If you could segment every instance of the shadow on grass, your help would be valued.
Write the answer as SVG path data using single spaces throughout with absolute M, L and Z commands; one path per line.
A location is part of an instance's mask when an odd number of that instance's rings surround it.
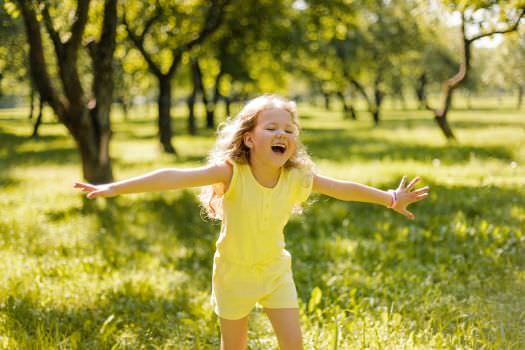
M 7 150 L 7 155 L 0 159 L 0 166 L 6 170 L 10 168 L 22 165 L 61 164 L 68 164 L 80 161 L 79 160 L 78 152 L 74 148 L 68 147 L 55 147 L 37 151 L 21 151 L 17 148 L 25 144 L 37 142 L 41 143 L 65 139 L 65 137 L 52 135 L 42 135 L 38 140 L 2 132 L 0 130 L 0 149 Z
M 419 118 L 401 118 L 390 118 L 382 120 L 377 128 L 392 130 L 403 128 L 419 128 L 426 127 L 433 130 L 439 130 L 437 125 L 431 116 L 429 119 Z M 455 120 L 453 115 L 450 120 L 450 125 L 453 131 L 456 131 L 462 129 L 486 129 L 502 127 L 519 128 L 523 128 L 522 121 L 516 120 L 516 122 L 509 122 L 507 121 L 499 122 L 480 120 L 464 121 L 466 120 Z M 400 113 L 396 113 L 397 116 Z
M 349 131 L 329 129 L 330 130 L 309 130 L 302 138 L 309 151 L 315 158 L 341 162 L 347 162 L 353 159 L 369 160 L 374 159 L 404 160 L 409 159 L 424 162 L 430 162 L 437 157 L 444 164 L 463 163 L 473 157 L 484 159 L 496 158 L 502 160 L 509 161 L 513 160 L 513 154 L 508 148 L 496 146 L 467 146 L 456 143 L 443 146 L 433 146 L 417 144 L 401 144 L 369 137 L 363 137 L 353 134 Z
M 293 219 L 286 228 L 287 248 L 292 252 L 295 278 L 300 299 L 307 305 L 313 287 L 318 286 L 324 292 L 320 307 L 329 315 L 336 308 L 353 311 L 344 317 L 358 317 L 360 313 L 379 314 L 385 308 L 394 308 L 415 331 L 427 331 L 429 314 L 444 324 L 436 326 L 436 331 L 451 335 L 460 324 L 456 314 L 469 314 L 469 322 L 488 324 L 498 322 L 509 332 L 518 327 L 514 321 L 522 308 L 524 286 L 514 279 L 514 272 L 525 268 L 525 248 L 523 240 L 523 220 L 518 209 L 525 207 L 525 196 L 513 190 L 492 187 L 478 188 L 458 186 L 448 187 L 430 182 L 432 197 L 408 208 L 416 214 L 416 221 L 410 221 L 392 211 L 371 204 L 343 202 L 324 197 L 312 196 L 316 202 L 307 208 L 304 215 Z M 99 222 L 95 243 L 96 250 L 101 251 L 110 270 L 130 269 L 147 263 L 152 256 L 159 258 L 161 267 L 182 272 L 191 278 L 191 289 L 210 292 L 212 259 L 219 228 L 219 224 L 202 221 L 197 200 L 191 191 L 181 191 L 178 196 L 164 194 L 134 201 L 122 198 L 106 201 L 105 207 L 93 201 L 85 200 L 84 206 L 76 209 L 79 215 L 94 215 Z M 192 327 L 186 328 L 182 320 L 198 313 L 198 309 L 192 309 L 191 294 L 175 294 L 173 300 L 164 300 L 148 295 L 151 291 L 137 294 L 132 284 L 111 294 L 103 306 L 97 307 L 97 316 L 81 313 L 71 316 L 67 313 L 52 315 L 51 319 L 64 324 L 70 322 L 79 327 L 89 318 L 98 329 L 110 313 L 140 326 L 139 333 L 151 328 L 149 342 L 160 342 L 167 332 L 182 328 L 191 333 Z M 489 316 L 480 310 L 503 291 L 511 293 L 509 313 Z M 86 342 L 95 341 L 89 328 L 84 334 Z M 379 187 L 390 188 L 398 183 L 388 183 Z M 497 336 L 491 330 L 487 330 L 489 336 Z M 308 315 L 315 321 L 317 316 L 313 313 Z M 26 308 L 40 310 L 31 304 Z M 11 314 L 16 319 L 26 316 Z
M 131 282 L 125 282 L 120 292 L 105 292 L 99 295 L 100 300 L 95 306 L 88 308 L 72 308 L 66 309 L 41 305 L 40 301 L 27 297 L 9 296 L 1 310 L 8 320 L 9 330 L 20 341 L 19 345 L 36 349 L 44 346 L 70 348 L 101 349 L 113 349 L 117 343 L 127 348 L 141 347 L 146 344 L 150 346 L 167 344 L 183 346 L 186 350 L 197 346 L 218 346 L 219 341 L 215 320 L 199 311 L 200 305 L 190 305 L 190 295 L 186 285 L 174 290 L 169 299 L 156 297 L 154 293 L 143 288 L 139 290 Z
M 288 228 L 289 246 L 294 256 L 295 274 L 300 297 L 307 302 L 313 287 L 317 286 L 324 292 L 322 307 L 328 315 L 335 306 L 342 310 L 354 310 L 347 316 L 354 317 L 370 311 L 379 315 L 382 309 L 392 309 L 423 328 L 431 317 L 436 317 L 441 332 L 451 335 L 468 321 L 472 325 L 500 325 L 505 331 L 518 333 L 521 326 L 515 323 L 523 309 L 525 286 L 515 275 L 525 267 L 524 217 L 517 214 L 517 209 L 525 207 L 525 196 L 513 190 L 497 188 L 446 187 L 430 183 L 432 197 L 408 208 L 416 215 L 416 221 L 410 221 L 398 214 L 384 208 L 361 203 L 347 203 L 329 199 L 318 199 L 318 203 L 308 208 L 304 217 L 293 221 Z M 504 305 L 506 313 L 490 314 L 485 306 L 504 298 L 509 305 Z M 500 332 L 500 326 L 485 331 L 488 338 L 497 338 Z M 468 319 L 458 319 L 457 315 L 469 315 Z M 383 188 L 390 188 L 395 184 L 388 184 Z
M 160 253 L 162 263 L 167 267 L 182 271 L 193 278 L 193 282 L 196 288 L 205 289 L 211 288 L 211 271 L 216 240 L 221 225 L 215 221 L 205 221 L 201 216 L 201 210 L 195 196 L 190 191 L 181 191 L 179 197 L 167 199 L 159 195 L 146 200 L 140 199 L 135 202 L 131 202 L 122 198 L 107 199 L 105 208 L 100 208 L 96 202 L 84 198 L 84 206 L 77 212 L 96 215 L 99 225 L 96 246 L 102 253 L 109 266 L 118 269 L 136 265 L 149 254 L 156 256 Z M 67 217 L 70 213 L 51 212 L 53 218 Z
M 21 181 L 15 178 L 8 176 L 4 175 L 0 175 L 0 188 L 2 188 L 2 190 L 5 190 L 19 186 L 21 183 Z

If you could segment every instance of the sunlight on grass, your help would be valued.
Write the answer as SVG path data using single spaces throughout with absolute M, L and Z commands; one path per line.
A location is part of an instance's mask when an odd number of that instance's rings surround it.
M 519 112 L 507 110 L 456 110 L 451 113 L 451 123 L 459 142 L 446 143 L 427 111 L 386 110 L 381 124 L 375 129 L 364 110 L 357 121 L 344 120 L 338 110 L 326 111 L 313 106 L 301 106 L 302 138 L 322 174 L 372 185 L 384 189 L 396 187 L 402 175 L 423 177 L 418 186 L 431 185 L 430 198 L 409 208 L 417 217 L 412 222 L 385 208 L 361 203 L 347 203 L 312 194 L 303 216 L 294 216 L 286 228 L 288 249 L 292 252 L 305 349 L 525 349 L 525 118 Z M 218 349 L 219 325 L 210 305 L 212 257 L 220 226 L 218 222 L 202 220 L 195 189 L 162 193 L 137 194 L 96 201 L 86 200 L 70 186 L 82 177 L 78 154 L 64 128 L 46 113 L 40 139 L 30 140 L 31 126 L 24 109 L 0 110 L 0 201 L 3 205 L 0 220 L 0 345 L 0 349 L 57 348 L 107 349 L 111 348 Z M 115 112 L 111 150 L 117 180 L 165 167 L 187 167 L 202 164 L 214 142 L 213 130 L 201 130 L 193 137 L 186 134 L 185 108 L 175 107 L 175 143 L 179 158 L 161 153 L 156 138 L 155 109 L 149 108 L 136 109 L 126 122 L 120 113 Z M 259 308 L 250 315 L 249 349 L 277 349 L 277 342 L 269 321 Z

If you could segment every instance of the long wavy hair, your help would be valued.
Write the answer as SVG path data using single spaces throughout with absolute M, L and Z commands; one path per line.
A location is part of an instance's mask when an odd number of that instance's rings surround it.
M 296 126 L 298 135 L 300 130 L 296 103 L 274 94 L 265 94 L 252 99 L 246 103 L 238 114 L 233 118 L 227 118 L 225 122 L 220 125 L 218 129 L 218 136 L 214 147 L 208 155 L 208 164 L 219 164 L 225 162 L 235 162 L 239 164 L 249 164 L 250 160 L 250 150 L 244 143 L 244 135 L 254 129 L 256 125 L 258 116 L 263 110 L 277 108 L 285 110 L 291 115 L 292 122 Z M 222 220 L 223 211 L 222 205 L 223 195 L 217 193 L 214 186 L 207 186 L 202 189 L 199 199 L 207 217 L 215 219 Z M 303 144 L 297 139 L 297 146 L 295 152 L 284 165 L 285 168 L 300 168 L 309 170 L 313 170 L 314 165 Z M 302 206 L 296 205 L 292 211 L 298 214 L 302 213 Z

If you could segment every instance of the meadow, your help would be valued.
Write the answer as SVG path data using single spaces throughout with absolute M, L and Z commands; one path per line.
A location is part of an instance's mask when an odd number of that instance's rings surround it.
M 329 111 L 310 105 L 300 105 L 302 138 L 322 174 L 387 189 L 396 187 L 403 175 L 423 177 L 418 186 L 430 185 L 430 197 L 408 208 L 417 216 L 413 222 L 383 207 L 366 203 L 344 202 L 314 194 L 310 198 L 303 215 L 293 217 L 286 228 L 287 249 L 292 253 L 305 349 L 525 349 L 525 113 L 496 103 L 471 110 L 459 108 L 449 114 L 458 142 L 446 142 L 427 111 L 387 109 L 379 126 L 374 128 L 367 113 L 362 112 L 358 121 L 344 120 L 338 110 Z M 0 109 L 0 349 L 219 349 L 219 324 L 210 304 L 212 258 L 221 223 L 203 218 L 196 197 L 198 189 L 128 195 L 110 199 L 87 200 L 72 188 L 73 182 L 82 179 L 79 156 L 64 127 L 47 114 L 38 139 L 29 139 L 32 128 L 25 109 Z M 185 106 L 174 109 L 176 157 L 160 153 L 156 136 L 155 107 L 135 108 L 127 120 L 115 109 L 111 149 L 115 178 L 120 179 L 167 167 L 189 167 L 202 164 L 214 141 L 214 131 L 200 129 L 197 137 L 186 134 Z M 264 312 L 255 308 L 250 317 L 249 349 L 277 349 L 277 342 Z

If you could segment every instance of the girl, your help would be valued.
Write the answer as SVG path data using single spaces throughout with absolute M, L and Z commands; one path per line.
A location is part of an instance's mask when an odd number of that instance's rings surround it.
M 405 208 L 409 205 L 428 196 L 428 186 L 414 190 L 418 177 L 414 178 L 407 186 L 407 176 L 403 177 L 397 190 L 384 191 L 354 182 L 337 180 L 317 174 L 314 165 L 298 138 L 299 132 L 298 116 L 295 103 L 274 95 L 263 95 L 248 102 L 234 119 L 229 119 L 219 133 L 215 148 L 210 154 L 208 165 L 190 169 L 162 169 L 137 177 L 109 184 L 95 185 L 76 182 L 74 186 L 87 194 L 87 198 L 108 197 L 128 193 L 159 191 L 192 187 L 205 186 L 200 197 L 203 206 L 210 217 L 222 220 L 220 235 L 217 241 L 213 267 L 211 303 L 220 320 L 221 350 L 245 349 L 247 344 L 248 316 L 255 304 L 261 305 L 268 316 L 275 332 L 281 349 L 303 349 L 296 291 L 291 268 L 291 255 L 285 248 L 283 229 L 292 212 L 300 212 L 300 204 L 306 200 L 312 191 L 320 193 L 342 200 L 381 204 L 413 220 L 415 216 Z

